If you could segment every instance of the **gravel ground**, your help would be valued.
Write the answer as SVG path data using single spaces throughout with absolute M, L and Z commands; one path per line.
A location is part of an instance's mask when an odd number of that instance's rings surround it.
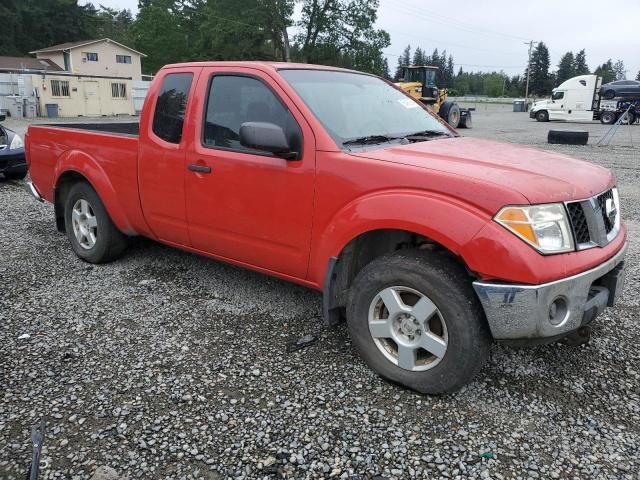
M 135 240 L 124 259 L 105 266 L 90 266 L 75 258 L 65 238 L 55 232 L 52 207 L 32 201 L 17 182 L 0 182 L 0 278 L 3 290 L 0 302 L 0 479 L 23 479 L 30 460 L 30 427 L 44 417 L 48 425 L 40 478 L 334 478 L 637 478 L 640 469 L 639 244 L 633 240 L 628 255 L 628 283 L 621 302 L 598 319 L 590 344 L 577 347 L 556 344 L 522 350 L 495 345 L 488 363 L 476 380 L 458 393 L 444 397 L 425 397 L 385 382 L 368 369 L 352 350 L 345 326 L 325 330 L 320 317 L 320 295 L 306 289 L 140 239 Z M 640 234 L 640 149 L 619 145 L 604 148 L 551 146 L 544 143 L 548 126 L 498 106 L 478 109 L 470 135 L 503 139 L 576 155 L 614 169 L 619 178 L 624 214 L 634 240 Z M 287 343 L 306 334 L 317 335 L 318 343 L 294 353 L 287 353 Z M 604 128 L 596 123 L 588 126 L 593 138 Z M 635 126 L 636 144 L 640 146 L 640 126 Z M 25 124 L 14 122 L 7 125 L 20 131 Z

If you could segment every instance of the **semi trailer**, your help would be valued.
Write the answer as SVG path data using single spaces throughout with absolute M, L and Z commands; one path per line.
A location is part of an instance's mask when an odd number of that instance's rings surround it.
M 613 124 L 625 113 L 629 112 L 624 123 L 635 123 L 638 119 L 636 112 L 640 113 L 640 94 L 636 96 L 615 97 L 611 99 L 604 99 L 600 94 L 602 83 L 602 78 L 595 75 L 579 75 L 564 82 L 558 87 L 553 89 L 551 98 L 535 102 L 530 111 L 530 118 L 542 122 L 558 120 L 584 122 L 599 120 L 603 123 Z

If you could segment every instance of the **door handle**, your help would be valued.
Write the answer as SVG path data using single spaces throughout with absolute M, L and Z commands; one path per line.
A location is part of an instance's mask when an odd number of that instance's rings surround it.
M 194 172 L 206 174 L 210 174 L 212 170 L 209 166 L 197 164 L 191 164 L 189 165 L 188 166 L 188 170 Z

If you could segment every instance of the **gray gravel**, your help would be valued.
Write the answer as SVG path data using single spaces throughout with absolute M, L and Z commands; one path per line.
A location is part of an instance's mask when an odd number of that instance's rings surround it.
M 33 202 L 17 182 L 0 182 L 0 368 L 0 479 L 23 479 L 30 460 L 30 427 L 43 417 L 49 423 L 40 478 L 336 478 L 589 478 L 634 479 L 640 470 L 639 259 L 640 207 L 640 149 L 621 145 L 606 148 L 549 146 L 544 143 L 547 126 L 530 122 L 526 115 L 495 109 L 476 111 L 474 129 L 467 134 L 524 143 L 576 155 L 614 169 L 620 180 L 624 216 L 631 231 L 628 286 L 620 304 L 599 319 L 590 344 L 578 347 L 552 345 L 519 350 L 495 345 L 488 364 L 475 381 L 455 395 L 437 398 L 419 395 L 382 381 L 353 353 L 345 327 L 325 330 L 320 319 L 320 294 L 141 239 L 134 241 L 124 259 L 105 266 L 90 266 L 75 258 L 65 238 L 55 232 L 51 206 Z M 318 343 L 294 353 L 287 353 L 287 344 L 307 334 L 318 335 Z

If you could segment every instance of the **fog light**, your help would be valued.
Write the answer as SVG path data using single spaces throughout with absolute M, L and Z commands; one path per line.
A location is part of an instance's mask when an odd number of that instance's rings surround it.
M 563 297 L 556 297 L 550 305 L 549 308 L 548 315 L 549 321 L 552 325 L 557 326 L 561 325 L 567 319 L 568 315 L 568 305 L 567 300 Z

